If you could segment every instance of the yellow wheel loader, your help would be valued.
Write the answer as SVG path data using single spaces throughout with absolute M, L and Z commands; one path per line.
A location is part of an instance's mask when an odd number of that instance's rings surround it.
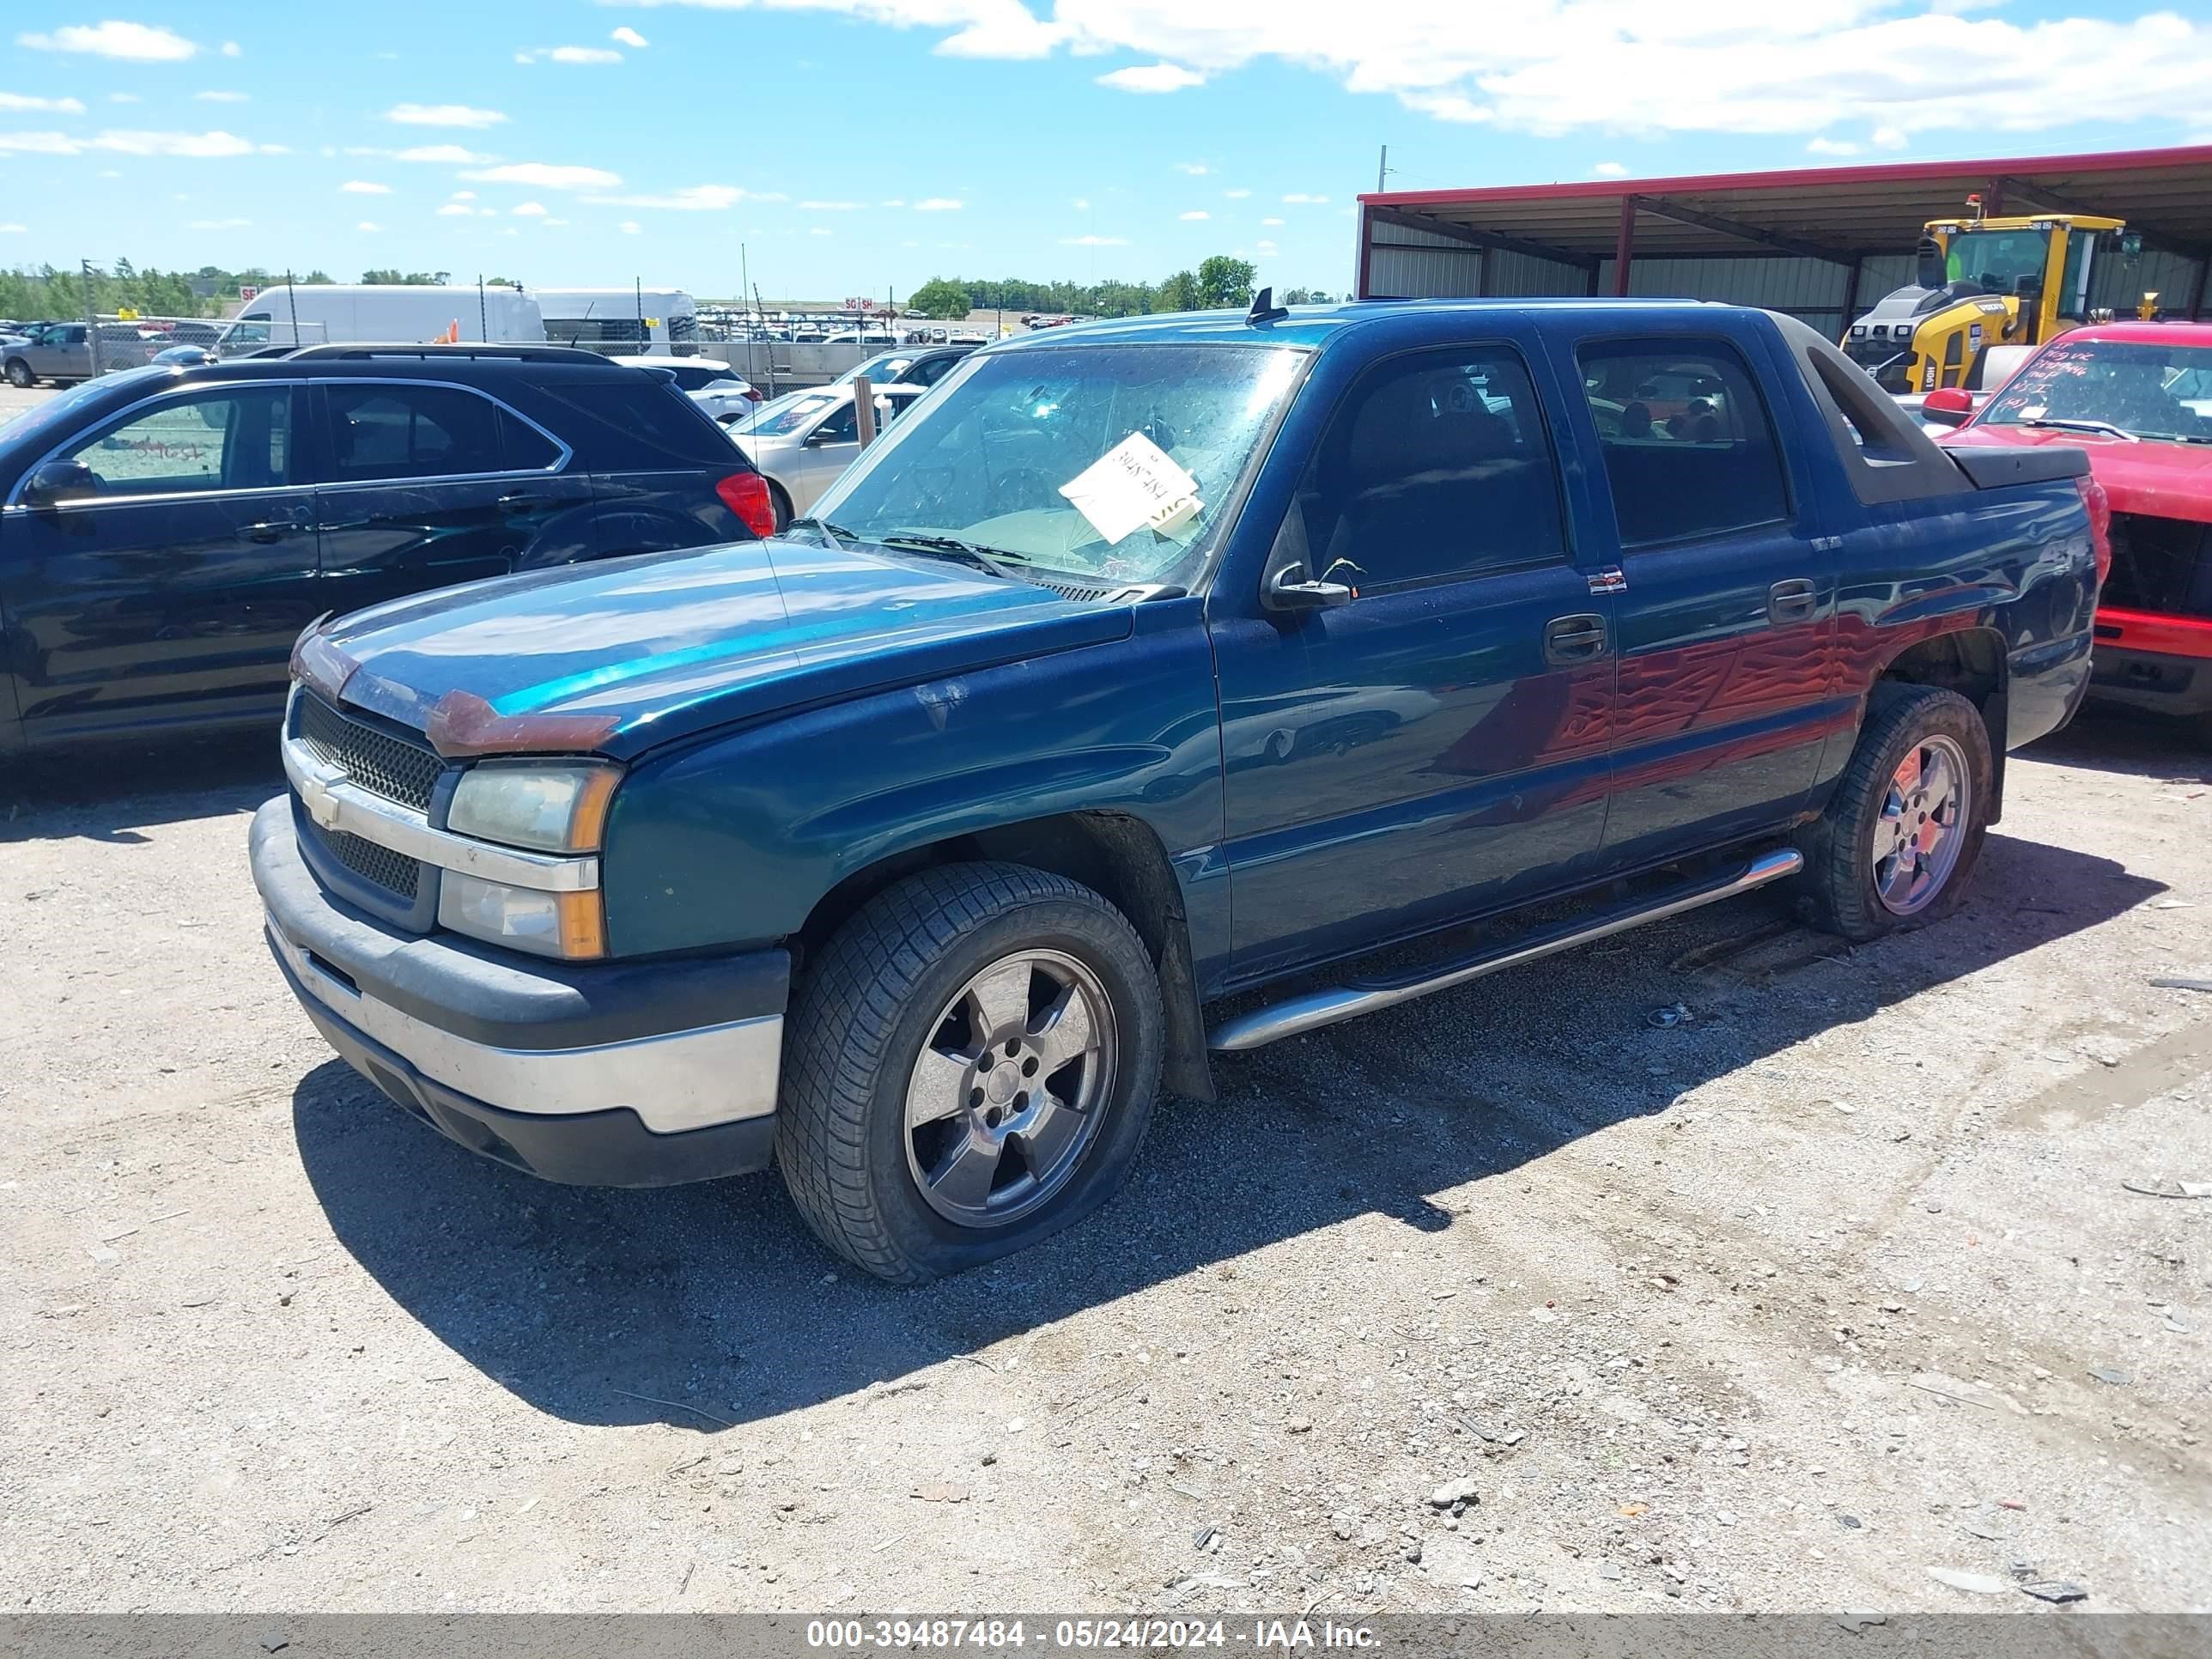
M 2091 319 L 2088 306 L 2094 260 L 2100 251 L 2116 251 L 2132 259 L 2142 244 L 2118 219 L 2074 215 L 1984 218 L 1978 197 L 1968 198 L 1969 217 L 1926 222 L 1919 248 L 1918 283 L 1897 289 L 1850 324 L 1842 344 L 1846 353 L 1894 394 L 1923 393 L 1939 387 L 1980 388 L 1989 347 L 2037 344 Z

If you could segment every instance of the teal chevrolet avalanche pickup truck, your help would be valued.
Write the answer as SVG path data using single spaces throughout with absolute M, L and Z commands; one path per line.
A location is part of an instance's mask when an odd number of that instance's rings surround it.
M 1210 1052 L 1243 1050 L 1771 882 L 1793 881 L 1817 920 L 1861 940 L 1936 915 L 1961 893 L 2002 796 L 2005 751 L 2063 726 L 2087 687 L 2106 514 L 2079 449 L 1941 451 L 1835 349 L 1788 319 L 1687 301 L 1401 302 L 1281 311 L 1262 296 L 1249 313 L 1147 319 L 1057 331 L 975 353 L 778 538 L 520 575 L 399 600 L 311 629 L 298 645 L 282 748 L 290 787 L 254 817 L 251 855 L 277 965 L 329 1043 L 396 1103 L 462 1145 L 554 1181 L 650 1186 L 780 1167 L 799 1208 L 831 1249 L 877 1275 L 915 1281 L 1013 1251 L 1094 1211 L 1128 1175 L 1158 1087 L 1211 1099 Z

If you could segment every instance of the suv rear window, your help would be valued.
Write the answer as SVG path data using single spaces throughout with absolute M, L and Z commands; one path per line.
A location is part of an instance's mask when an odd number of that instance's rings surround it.
M 1621 544 L 1632 546 L 1721 535 L 1789 517 L 1787 492 L 1776 437 L 1752 373 L 1733 347 L 1718 341 L 1645 341 L 1586 344 L 1577 354 L 1589 410 L 1601 440 Z

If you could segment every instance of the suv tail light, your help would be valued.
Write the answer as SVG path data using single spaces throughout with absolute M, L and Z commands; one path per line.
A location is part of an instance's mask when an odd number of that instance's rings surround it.
M 2108 576 L 2112 563 L 2112 514 L 2107 492 L 2093 477 L 2081 476 L 2076 481 L 2088 517 L 2100 589 Z
M 759 537 L 768 538 L 775 532 L 775 514 L 767 482 L 757 471 L 748 470 L 724 475 L 714 485 L 716 494 L 728 507 Z

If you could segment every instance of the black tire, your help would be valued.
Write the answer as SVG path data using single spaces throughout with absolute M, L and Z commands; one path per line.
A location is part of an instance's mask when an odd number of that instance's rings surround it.
M 1984 844 L 1995 773 L 1987 732 L 1978 709 L 1958 693 L 1934 687 L 1894 684 L 1878 688 L 1856 748 L 1823 815 L 1800 839 L 1808 866 L 1801 883 L 1819 925 L 1852 941 L 1865 941 L 1947 915 L 1965 895 Z M 1930 739 L 1947 740 L 1964 756 L 1969 784 L 1956 855 L 1936 890 L 1906 915 L 1884 903 L 1875 880 L 1875 844 L 1892 781 L 1911 752 L 1925 747 Z
M 5 374 L 8 383 L 18 389 L 29 389 L 36 385 L 36 377 L 31 371 L 27 362 L 20 358 L 10 358 L 5 364 Z
M 1132 1169 L 1148 1125 L 1162 1061 L 1165 1029 L 1154 963 L 1130 923 L 1099 894 L 1066 878 L 1015 864 L 973 863 L 927 869 L 885 890 L 845 923 L 807 975 L 788 1028 L 776 1133 L 776 1158 L 794 1202 L 822 1242 L 852 1264 L 887 1280 L 910 1285 L 972 1267 L 1020 1250 L 1084 1218 L 1114 1194 Z M 1012 952 L 1054 951 L 1080 962 L 1103 990 L 1115 1029 L 1115 1055 L 1092 1128 L 1065 1182 L 1035 1210 L 996 1227 L 957 1225 L 926 1200 L 909 1159 L 908 1080 L 948 1006 L 975 976 Z
M 793 505 L 787 494 L 781 486 L 772 479 L 769 479 L 768 486 L 771 499 L 774 528 L 779 533 L 788 528 L 794 515 Z

